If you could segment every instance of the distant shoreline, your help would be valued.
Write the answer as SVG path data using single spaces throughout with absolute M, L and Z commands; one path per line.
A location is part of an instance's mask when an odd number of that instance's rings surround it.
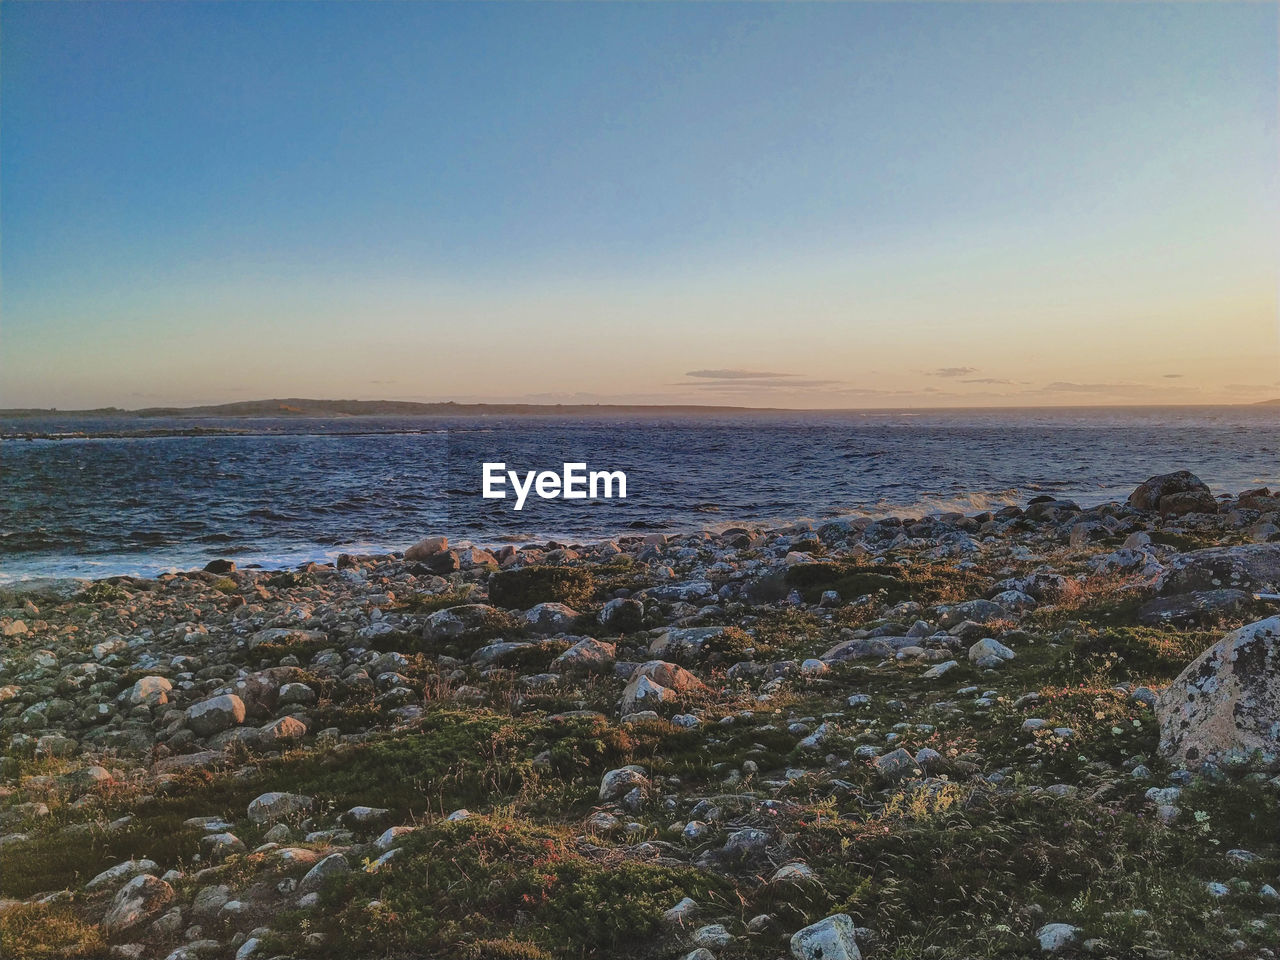
M 378 400 L 332 400 L 289 398 L 182 407 L 155 407 L 132 409 L 111 407 L 71 410 L 52 408 L 22 408 L 0 409 L 0 419 L 106 419 L 215 418 L 238 419 L 266 418 L 279 419 L 342 418 L 399 416 L 404 417 L 555 416 L 608 415 L 665 415 L 680 414 L 703 415 L 756 413 L 789 414 L 826 414 L 909 411 L 916 412 L 979 410 L 1101 409 L 1217 407 L 1226 408 L 1280 406 L 1280 399 L 1234 404 L 1108 404 L 952 407 L 802 408 L 685 404 L 529 404 L 390 401 Z

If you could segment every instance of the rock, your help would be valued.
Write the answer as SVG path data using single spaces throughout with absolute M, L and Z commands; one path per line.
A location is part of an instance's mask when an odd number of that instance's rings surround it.
M 203 887 L 197 892 L 192 904 L 191 911 L 196 917 L 214 918 L 221 909 L 231 898 L 230 888 L 224 884 L 211 884 Z
M 830 916 L 798 931 L 790 939 L 790 950 L 795 960 L 860 960 L 861 954 L 856 942 L 854 922 L 848 914 L 841 913 Z
M 724 634 L 724 627 L 692 627 L 690 628 L 672 628 L 663 632 L 650 644 L 649 651 L 650 655 L 657 658 L 677 657 L 695 659 L 700 657 L 707 642 Z
M 386 851 L 392 849 L 400 839 L 413 833 L 417 828 L 406 825 L 391 826 L 381 834 L 375 842 L 375 846 L 381 851 Z
M 1167 567 L 1157 584 L 1160 593 L 1166 596 L 1227 588 L 1253 592 L 1280 592 L 1280 543 L 1263 543 L 1238 546 L 1215 547 L 1193 551 L 1175 556 L 1167 562 Z
M 351 869 L 345 857 L 340 853 L 334 853 L 325 857 L 313 866 L 299 883 L 297 892 L 302 895 L 317 890 L 331 877 L 349 873 Z
M 1219 513 L 1220 506 L 1210 492 L 1189 491 L 1165 495 L 1160 498 L 1158 505 L 1159 512 L 1164 516 L 1183 516 L 1194 513 L 1213 514 Z
M 174 897 L 174 891 L 168 883 L 150 874 L 137 875 L 117 892 L 102 921 L 103 927 L 111 934 L 121 933 L 157 916 Z
M 311 797 L 283 792 L 269 792 L 259 796 L 248 805 L 247 816 L 254 823 L 263 824 L 286 818 L 310 810 L 314 802 Z
M 258 731 L 260 744 L 265 747 L 301 740 L 306 735 L 307 727 L 302 721 L 290 716 L 286 716 L 261 726 Z
M 1272 757 L 1280 753 L 1280 617 L 1270 617 L 1235 630 L 1195 659 L 1158 698 L 1156 710 L 1160 726 L 1160 751 L 1170 760 L 1196 769 L 1207 760 L 1219 763 L 1231 758 L 1246 757 L 1258 750 Z
M 817 876 L 811 867 L 802 862 L 793 862 L 781 866 L 773 875 L 770 881 L 776 883 L 791 882 L 800 883 L 812 881 L 816 881 Z
M 1138 510 L 1153 511 L 1160 509 L 1160 503 L 1163 498 L 1181 494 L 1208 495 L 1212 499 L 1209 487 L 1195 475 L 1185 470 L 1153 476 L 1138 486 L 1128 498 L 1128 504 Z
M 1137 615 L 1139 623 L 1148 626 L 1170 625 L 1175 626 L 1213 626 L 1225 619 L 1239 617 L 1252 603 L 1252 595 L 1237 589 L 1218 589 L 1201 591 L 1154 599 L 1141 607 Z
M 673 699 L 675 695 L 671 690 L 656 683 L 646 676 L 639 676 L 628 684 L 624 691 L 621 707 L 621 714 L 626 717 L 641 713 L 653 712 L 639 708 L 660 704 L 665 700 Z M 658 714 L 652 713 L 655 718 Z
M 145 676 L 136 681 L 130 691 L 128 698 L 130 704 L 147 704 L 155 706 L 165 705 L 168 701 L 168 695 L 172 689 L 172 684 L 167 678 L 160 676 Z
M 126 879 L 130 879 L 144 873 L 156 873 L 159 869 L 159 865 L 154 861 L 147 859 L 125 861 L 101 872 L 86 883 L 84 889 L 88 891 L 106 888 Z
M 948 660 L 936 664 L 921 675 L 922 679 L 938 679 L 944 676 L 948 672 L 959 665 L 956 660 Z
M 1041 950 L 1047 953 L 1059 953 L 1076 942 L 1082 932 L 1078 927 L 1063 923 L 1050 923 L 1039 928 L 1035 935 L 1039 943 Z
M 237 567 L 235 562 L 228 559 L 214 559 L 205 565 L 204 572 L 222 575 L 237 572 Z
M 665 923 L 675 926 L 682 926 L 688 924 L 698 911 L 698 904 L 691 898 L 685 897 L 674 906 L 664 912 L 662 918 Z
M 217 862 L 231 855 L 246 852 L 246 844 L 232 833 L 224 832 L 208 834 L 200 839 L 202 852 L 212 860 Z
M 187 725 L 197 736 L 206 737 L 214 735 L 242 723 L 246 715 L 245 705 L 239 696 L 232 694 L 224 694 L 193 705 L 186 710 Z
M 614 644 L 601 641 L 588 637 L 583 637 L 554 659 L 549 669 L 556 672 L 579 672 L 600 673 L 607 672 L 615 661 L 616 648 Z
M 687 670 L 667 661 L 653 660 L 643 664 L 635 670 L 623 693 L 622 710 L 623 715 L 633 712 L 641 702 L 647 706 L 688 693 L 706 689 L 701 681 Z
M 314 703 L 318 697 L 313 689 L 305 683 L 297 682 L 290 682 L 282 685 L 279 690 L 277 700 L 278 705 L 285 705 L 300 704 L 304 705 Z
M 553 602 L 545 602 L 536 605 L 524 613 L 523 618 L 527 627 L 535 632 L 547 634 L 560 632 L 570 628 L 579 616 L 577 612 L 563 603 Z
M 727 929 L 721 924 L 709 924 L 701 927 L 694 931 L 691 939 L 698 946 L 709 950 L 716 949 L 723 949 L 729 945 L 733 938 Z
M 597 617 L 598 621 L 601 625 L 623 633 L 632 632 L 640 629 L 643 623 L 644 611 L 644 606 L 641 601 L 631 598 L 615 598 L 604 604 Z
M 417 561 L 424 560 L 448 549 L 448 538 L 444 536 L 433 536 L 421 540 L 406 549 L 404 555 L 405 559 L 409 561 Z
M 979 623 L 987 623 L 994 620 L 1002 620 L 1008 618 L 1008 611 L 998 603 L 985 599 L 975 599 L 940 609 L 939 622 L 943 628 L 949 629 L 967 621 Z
M 495 607 L 484 604 L 465 604 L 436 612 L 427 619 L 423 632 L 424 638 L 428 640 L 439 640 L 455 638 L 470 631 L 498 629 L 508 622 L 503 613 Z
M 604 801 L 615 799 L 637 787 L 643 788 L 648 785 L 647 772 L 644 767 L 637 765 L 629 765 L 624 767 L 608 771 L 603 776 L 599 792 L 599 800 Z
M 916 764 L 915 758 L 905 749 L 900 748 L 874 760 L 874 766 L 883 778 L 894 781 L 918 775 L 920 771 Z
M 378 808 L 360 805 L 351 808 L 341 815 L 340 822 L 345 826 L 352 829 L 369 829 L 385 823 L 392 813 L 388 808 Z
M 1015 655 L 1012 650 L 992 638 L 985 638 L 970 646 L 968 653 L 969 661 L 978 669 L 991 669 L 1001 667 L 1004 662 L 1014 659 Z

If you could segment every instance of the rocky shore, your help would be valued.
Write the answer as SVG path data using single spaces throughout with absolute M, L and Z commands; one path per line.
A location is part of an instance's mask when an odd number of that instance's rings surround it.
M 429 537 L 398 556 L 350 556 L 285 572 L 241 571 L 229 562 L 153 580 L 31 581 L 0 590 L 0 939 L 5 957 L 242 958 L 256 957 L 683 958 L 687 960 L 1013 957 L 1274 958 L 1280 950 L 1280 626 L 1280 496 L 1261 489 L 1216 498 L 1193 475 L 1152 477 L 1125 502 L 1088 508 L 1045 497 L 994 513 L 852 521 L 488 550 Z

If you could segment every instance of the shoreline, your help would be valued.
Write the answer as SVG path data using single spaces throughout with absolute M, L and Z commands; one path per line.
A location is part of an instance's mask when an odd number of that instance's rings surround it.
M 808 524 L 816 528 L 826 523 L 876 521 L 896 518 L 907 522 L 949 515 L 967 516 L 1008 507 L 1024 508 L 1033 499 L 1049 495 L 1038 489 L 1010 489 L 953 496 L 925 496 L 909 504 L 884 503 L 845 510 L 834 510 L 823 516 L 803 516 L 756 519 L 715 519 L 695 528 L 625 528 L 590 536 L 541 532 L 500 537 L 457 538 L 447 528 L 439 533 L 459 545 L 495 551 L 507 546 L 524 547 L 551 540 L 584 547 L 661 532 L 671 538 L 718 533 L 726 528 L 743 527 L 758 533 L 775 532 Z M 151 579 L 166 573 L 192 572 L 213 561 L 233 561 L 243 570 L 280 571 L 312 564 L 335 564 L 344 553 L 364 559 L 393 560 L 413 544 L 407 543 L 396 545 L 351 543 L 340 546 L 307 548 L 282 554 L 218 554 L 215 550 L 190 561 L 190 566 L 162 562 L 163 551 L 138 553 L 139 563 L 156 571 L 150 574 L 128 571 L 97 576 L 38 572 L 9 574 L 0 561 L 0 587 L 32 580 L 64 579 L 97 582 L 122 578 Z M 1095 498 L 1058 490 L 1062 498 L 1087 510 L 1121 502 L 1099 493 Z M 124 566 L 129 555 L 104 555 Z M 1232 494 L 1221 489 L 1214 491 L 1215 498 L 1230 498 Z M 90 554 L 69 554 L 68 558 L 102 556 Z M 17 553 L 6 555 L 12 558 L 23 556 Z

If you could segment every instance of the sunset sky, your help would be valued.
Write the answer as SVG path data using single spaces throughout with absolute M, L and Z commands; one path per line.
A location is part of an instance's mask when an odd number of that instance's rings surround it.
M 150 406 L 293 396 L 475 401 L 713 403 L 804 408 L 1257 401 L 1280 396 L 1280 156 L 1276 4 L 660 4 L 4 3 L 0 13 L 0 407 Z

